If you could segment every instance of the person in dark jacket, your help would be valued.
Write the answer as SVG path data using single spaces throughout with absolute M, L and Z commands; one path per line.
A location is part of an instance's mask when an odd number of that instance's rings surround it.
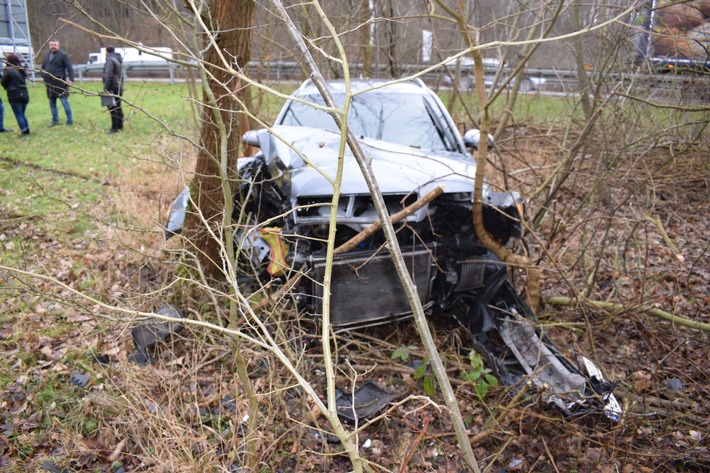
M 65 52 L 59 49 L 59 41 L 55 39 L 49 40 L 49 52 L 44 58 L 42 65 L 42 76 L 46 87 L 52 118 L 51 127 L 59 125 L 59 116 L 57 106 L 57 98 L 59 98 L 63 106 L 66 116 L 66 125 L 71 126 L 73 122 L 72 110 L 68 100 L 69 94 L 68 86 L 72 85 L 74 81 L 74 70 L 69 55 Z
M 108 107 L 111 118 L 112 127 L 107 133 L 116 133 L 123 129 L 123 124 L 124 118 L 121 103 L 121 97 L 123 93 L 123 67 L 121 55 L 115 52 L 115 48 L 109 45 L 106 49 L 106 60 L 103 71 L 103 85 L 105 94 L 112 94 L 115 98 L 115 102 Z
M 12 53 L 7 55 L 6 60 L 6 65 L 0 82 L 7 92 L 8 101 L 13 111 L 20 129 L 24 138 L 30 135 L 30 129 L 25 113 L 29 99 L 29 95 L 26 83 L 26 77 L 27 73 L 18 55 Z

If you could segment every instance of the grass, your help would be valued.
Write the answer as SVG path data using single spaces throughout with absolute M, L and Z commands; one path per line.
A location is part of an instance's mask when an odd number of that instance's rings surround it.
M 194 153 L 181 137 L 186 136 L 194 139 L 198 127 L 195 122 L 197 115 L 186 84 L 169 85 L 162 83 L 134 81 L 127 84 L 124 95 L 125 131 L 117 136 L 104 133 L 110 128 L 110 117 L 98 99 L 99 83 L 85 82 L 70 97 L 75 123 L 72 127 L 61 126 L 48 128 L 51 118 L 44 87 L 41 83 L 29 87 L 31 97 L 27 112 L 31 133 L 29 139 L 21 139 L 11 109 L 6 105 L 5 126 L 15 132 L 0 134 L 0 189 L 3 205 L 11 209 L 10 214 L 20 218 L 46 217 L 55 213 L 95 206 L 105 199 L 107 183 L 120 182 L 134 171 L 140 162 L 157 163 L 167 167 L 180 166 L 182 158 Z M 271 120 L 278 109 L 268 97 L 258 96 L 256 101 L 265 120 Z M 65 118 L 62 108 L 59 104 L 60 120 Z
M 130 133 L 130 137 L 116 137 L 104 134 L 110 127 L 110 119 L 106 108 L 101 107 L 97 96 L 99 85 L 85 84 L 70 97 L 75 123 L 74 127 L 60 127 L 47 128 L 51 120 L 50 112 L 43 85 L 30 86 L 30 102 L 27 113 L 32 133 L 30 139 L 19 141 L 16 133 L 2 135 L 3 157 L 86 177 L 117 173 L 115 150 L 129 149 L 135 146 L 147 146 L 163 131 L 156 123 L 133 107 L 143 107 L 146 112 L 153 114 L 178 132 L 185 132 L 191 122 L 190 102 L 185 98 L 187 88 L 182 84 L 171 86 L 152 83 L 131 83 L 126 87 L 124 109 L 127 118 L 125 135 Z M 6 108 L 5 127 L 17 129 L 12 113 Z M 60 105 L 60 121 L 65 118 Z
M 522 123 L 544 127 L 566 125 L 570 117 L 580 112 L 575 112 L 574 101 L 566 97 L 561 97 L 532 94 L 519 94 L 516 100 L 512 123 Z M 475 91 L 464 91 L 462 95 L 466 109 L 472 113 L 475 120 L 479 119 L 479 106 Z M 473 127 L 460 101 L 455 100 L 451 113 L 456 123 L 465 123 L 467 129 Z M 507 96 L 506 91 L 498 96 L 491 106 L 489 111 L 494 122 L 505 111 Z M 445 104 L 450 103 L 452 91 L 440 90 L 439 94 Z
M 31 86 L 28 119 L 32 131 L 29 138 L 20 138 L 12 111 L 6 106 L 5 126 L 16 131 L 0 135 L 0 264 L 49 275 L 68 285 L 111 303 L 113 281 L 128 269 L 126 253 L 147 243 L 159 250 L 161 246 L 159 223 L 168 199 L 147 200 L 146 194 L 166 189 L 165 194 L 172 194 L 176 179 L 173 165 L 185 148 L 166 133 L 164 125 L 181 134 L 194 133 L 195 127 L 186 85 L 131 82 L 126 89 L 124 110 L 127 118 L 124 132 L 117 135 L 106 135 L 111 120 L 95 95 L 100 85 L 88 83 L 70 97 L 75 125 L 48 128 L 51 118 L 43 84 Z M 0 273 L 0 350 L 7 354 L 6 362 L 0 363 L 0 391 L 31 400 L 35 412 L 47 412 L 45 422 L 57 423 L 66 435 L 93 436 L 99 425 L 93 413 L 82 410 L 80 389 L 68 383 L 69 375 L 89 364 L 79 355 L 107 342 L 99 342 L 111 332 L 112 323 L 104 320 L 89 320 L 84 314 L 92 312 L 76 302 L 67 291 L 38 279 Z M 21 462 L 42 452 L 32 439 L 20 429 L 9 446 L 10 456 Z M 13 412 L 12 419 L 26 422 L 32 411 L 24 409 L 21 403 L 4 406 Z M 2 471 L 23 471 L 20 464 L 15 468 Z M 66 118 L 60 105 L 60 119 Z
M 195 129 L 190 101 L 186 97 L 187 90 L 184 84 L 170 85 L 142 82 L 131 82 L 126 89 L 124 109 L 127 119 L 124 133 L 117 135 L 107 135 L 110 119 L 105 108 L 101 107 L 97 95 L 98 84 L 83 84 L 79 91 L 70 96 L 75 126 L 47 127 L 51 119 L 44 86 L 40 84 L 30 87 L 31 98 L 27 113 L 32 135 L 28 138 L 20 138 L 11 110 L 6 106 L 5 126 L 16 131 L 0 135 L 0 199 L 4 215 L 16 224 L 54 220 L 65 223 L 59 225 L 59 231 L 82 234 L 92 227 L 90 214 L 106 201 L 114 183 L 120 184 L 125 176 L 134 174 L 138 162 L 159 162 L 171 147 L 165 129 L 158 121 L 180 134 L 191 133 Z M 60 105 L 60 119 L 64 121 L 64 113 Z

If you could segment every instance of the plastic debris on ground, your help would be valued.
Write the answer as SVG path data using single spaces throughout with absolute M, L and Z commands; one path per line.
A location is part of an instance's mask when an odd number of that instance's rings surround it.
M 378 413 L 388 405 L 390 401 L 397 397 L 398 393 L 389 393 L 373 382 L 368 382 L 362 386 L 353 393 L 345 393 L 339 390 L 336 393 L 336 403 L 338 415 L 351 421 L 356 421 L 369 418 Z

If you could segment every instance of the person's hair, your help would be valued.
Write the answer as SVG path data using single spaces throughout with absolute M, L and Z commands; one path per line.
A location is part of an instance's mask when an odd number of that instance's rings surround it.
M 7 64 L 12 66 L 21 72 L 24 78 L 27 74 L 25 69 L 23 66 L 22 61 L 18 55 L 13 53 L 7 54 L 6 60 Z
M 113 46 L 110 46 L 106 47 L 106 52 L 109 53 L 113 53 L 115 52 L 115 48 Z
M 56 42 L 56 43 L 60 43 L 60 41 L 56 38 L 51 38 L 49 41 L 49 43 Z

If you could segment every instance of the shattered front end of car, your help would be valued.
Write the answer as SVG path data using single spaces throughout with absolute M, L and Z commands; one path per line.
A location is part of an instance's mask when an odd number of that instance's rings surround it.
M 431 319 L 452 316 L 468 331 L 472 343 L 501 382 L 510 386 L 529 380 L 550 403 L 567 415 L 598 411 L 616 419 L 622 413 L 611 392 L 612 387 L 589 360 L 583 361 L 583 373 L 551 345 L 536 324 L 533 314 L 515 290 L 508 277 L 508 268 L 476 238 L 472 218 L 475 164 L 441 102 L 426 94 L 421 111 L 433 121 L 435 138 L 410 137 L 406 140 L 422 140 L 417 146 L 399 142 L 401 135 L 386 141 L 386 123 L 380 122 L 356 135 L 373 170 L 390 216 L 407 208 L 411 210 L 395 225 L 398 242 L 421 302 Z M 291 293 L 302 311 L 317 319 L 323 313 L 324 277 L 327 266 L 326 250 L 333 209 L 336 214 L 335 248 L 345 248 L 355 237 L 357 245 L 335 254 L 332 264 L 330 292 L 330 322 L 337 331 L 384 323 L 411 316 L 410 304 L 398 276 L 382 232 L 363 232 L 380 219 L 355 157 L 347 149 L 341 159 L 343 169 L 338 202 L 332 203 L 342 136 L 328 125 L 312 127 L 322 116 L 310 117 L 311 110 L 301 111 L 296 121 L 288 103 L 274 127 L 246 133 L 244 142 L 261 150 L 256 156 L 238 160 L 240 183 L 235 196 L 235 219 L 241 222 L 235 240 L 240 253 L 238 271 L 252 280 L 256 289 L 300 271 L 305 275 Z M 503 245 L 522 236 L 519 210 L 523 205 L 518 193 L 494 191 L 484 184 L 484 227 Z M 382 118 L 402 111 L 374 112 L 372 107 L 383 108 L 387 99 L 382 92 L 361 114 Z M 422 99 L 411 88 L 392 89 Z M 441 194 L 430 201 L 422 198 L 438 190 Z M 184 215 L 185 208 L 176 204 L 178 215 Z
M 362 138 L 361 144 L 372 161 L 389 215 L 394 215 L 438 187 L 445 189 L 438 198 L 408 215 L 398 225 L 398 241 L 422 302 L 426 307 L 442 312 L 459 293 L 467 293 L 484 287 L 498 267 L 496 257 L 476 241 L 472 221 L 474 161 L 452 153 L 433 156 L 427 153 Z M 326 263 L 326 242 L 330 223 L 333 188 L 320 173 L 335 176 L 334 160 L 340 145 L 340 137 L 337 133 L 301 127 L 274 126 L 270 131 L 257 131 L 247 137 L 249 144 L 262 148 L 262 154 L 253 159 L 239 161 L 242 175 L 252 176 L 242 189 L 241 203 L 247 208 L 240 212 L 254 216 L 256 221 L 278 222 L 284 239 L 292 249 L 289 253 L 289 266 L 296 268 L 304 264 L 312 271 L 304 293 L 309 295 L 304 307 L 313 315 L 321 314 L 322 278 Z M 336 255 L 333 265 L 331 296 L 331 324 L 340 327 L 354 327 L 375 321 L 385 321 L 411 314 L 382 233 L 375 233 L 348 252 Z M 354 157 L 346 152 L 340 198 L 336 205 L 337 225 L 335 247 L 340 246 L 378 220 L 377 211 Z M 520 224 L 516 214 L 521 199 L 515 194 L 492 192 L 486 187 L 485 225 L 501 243 L 520 236 Z M 252 261 L 266 264 L 269 260 L 268 246 L 243 239 L 239 244 Z M 309 163 L 305 163 L 299 155 L 307 156 Z

